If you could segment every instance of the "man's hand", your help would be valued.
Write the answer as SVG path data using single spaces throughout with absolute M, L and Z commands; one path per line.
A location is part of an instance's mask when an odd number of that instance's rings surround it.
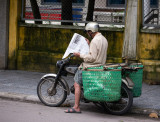
M 74 52 L 76 53 L 72 53 L 77 57 L 80 57 L 80 53 L 78 52 Z
M 85 38 L 88 44 L 89 45 L 90 45 L 90 41 L 86 38 Z

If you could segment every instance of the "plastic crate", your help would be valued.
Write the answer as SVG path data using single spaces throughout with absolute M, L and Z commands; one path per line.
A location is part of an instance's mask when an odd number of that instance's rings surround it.
M 112 101 L 116 101 L 120 99 L 121 95 L 121 67 L 111 67 L 106 70 L 108 71 L 104 71 L 102 65 L 101 67 L 97 67 L 87 68 L 87 71 L 82 71 L 83 86 L 84 92 L 84 97 L 89 100 L 94 101 L 102 101 L 100 102 L 106 101 L 110 102 Z
M 139 63 L 132 63 L 134 64 L 130 64 L 129 67 L 138 67 L 142 69 L 136 69 L 139 70 L 135 72 L 134 70 L 134 72 L 130 72 L 126 71 L 124 76 L 123 77 L 129 76 L 128 77 L 134 82 L 134 86 L 132 90 L 133 93 L 133 97 L 137 97 L 141 96 L 142 88 L 143 73 L 143 65 Z

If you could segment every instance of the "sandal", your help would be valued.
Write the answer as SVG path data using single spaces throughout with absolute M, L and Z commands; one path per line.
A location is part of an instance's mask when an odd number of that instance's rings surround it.
M 81 111 L 77 111 L 73 108 L 69 109 L 66 109 L 68 110 L 63 112 L 67 113 L 81 113 Z

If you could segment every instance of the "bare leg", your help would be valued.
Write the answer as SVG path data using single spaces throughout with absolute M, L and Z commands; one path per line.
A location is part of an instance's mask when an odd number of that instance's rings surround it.
M 80 102 L 81 90 L 81 86 L 77 83 L 75 81 L 74 85 L 75 89 L 75 104 L 73 108 L 77 111 L 80 111 L 80 107 L 79 106 Z
M 81 86 L 77 83 L 75 81 L 74 85 L 75 89 L 75 104 L 73 108 L 75 109 L 75 111 L 79 112 L 80 110 L 79 104 L 80 102 L 81 88 Z M 65 110 L 65 112 L 69 112 L 68 111 L 72 112 L 72 109 L 67 109 L 69 110 Z

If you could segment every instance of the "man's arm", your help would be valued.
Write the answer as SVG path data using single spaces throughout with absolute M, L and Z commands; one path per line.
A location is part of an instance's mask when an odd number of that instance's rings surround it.
M 90 45 L 90 50 L 88 54 L 80 54 L 80 59 L 81 57 L 84 61 L 85 62 L 89 63 L 93 63 L 96 59 L 98 52 L 97 46 L 95 42 L 91 42 Z

